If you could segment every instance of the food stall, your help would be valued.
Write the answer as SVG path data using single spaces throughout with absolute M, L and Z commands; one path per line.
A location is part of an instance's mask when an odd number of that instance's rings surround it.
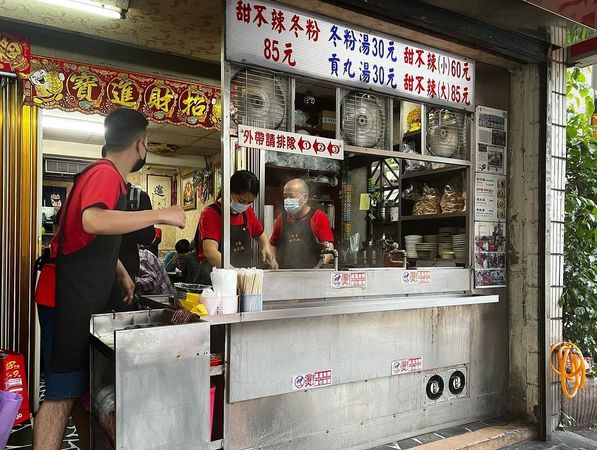
M 282 210 L 282 186 L 292 178 L 301 178 L 310 185 L 310 206 L 326 213 L 334 234 L 334 263 L 316 268 L 264 270 L 262 311 L 202 316 L 174 326 L 171 308 L 93 316 L 91 325 L 92 421 L 94 448 L 142 449 L 191 448 L 294 448 L 369 448 L 406 436 L 502 414 L 507 410 L 507 306 L 504 302 L 506 281 L 506 217 L 508 113 L 499 102 L 483 103 L 483 99 L 499 97 L 508 105 L 508 88 L 496 95 L 496 79 L 509 77 L 503 70 L 451 53 L 268 1 L 227 1 L 222 68 L 222 170 L 224 242 L 230 241 L 230 175 L 241 168 L 255 172 L 262 183 L 254 208 L 270 234 L 274 219 Z M 223 246 L 224 267 L 230 267 L 230 245 Z M 254 266 L 262 265 L 255 248 Z

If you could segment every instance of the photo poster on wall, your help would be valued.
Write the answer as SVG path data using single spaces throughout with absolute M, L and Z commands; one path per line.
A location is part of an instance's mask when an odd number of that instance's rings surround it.
M 506 236 L 507 200 L 507 148 L 508 112 L 479 105 L 476 109 L 475 120 L 476 139 L 475 146 L 475 158 L 474 241 L 474 280 L 476 288 L 488 288 L 505 287 L 507 279 L 507 240 Z
M 170 176 L 162 175 L 155 175 L 147 174 L 147 192 L 150 198 L 153 210 L 167 208 L 171 206 L 172 188 L 172 179 Z
M 475 223 L 474 246 L 474 258 L 475 286 L 479 288 L 502 287 L 506 286 L 506 235 L 505 222 L 479 222 Z

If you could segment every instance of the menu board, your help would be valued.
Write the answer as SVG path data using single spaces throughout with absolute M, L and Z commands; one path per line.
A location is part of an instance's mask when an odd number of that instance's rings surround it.
M 507 141 L 507 112 L 490 108 L 479 106 L 477 109 L 477 137 L 476 172 L 489 173 L 502 175 L 506 175 Z
M 474 240 L 474 258 L 475 288 L 505 287 L 507 266 L 506 252 L 507 182 L 507 111 L 499 110 L 478 105 L 475 116 L 476 134 L 474 205 L 475 209 Z
M 506 285 L 506 231 L 504 222 L 475 222 L 474 247 L 474 256 L 475 284 L 477 288 L 500 287 Z
M 506 218 L 506 177 L 504 176 L 481 174 L 477 173 L 475 179 L 475 221 L 504 221 Z

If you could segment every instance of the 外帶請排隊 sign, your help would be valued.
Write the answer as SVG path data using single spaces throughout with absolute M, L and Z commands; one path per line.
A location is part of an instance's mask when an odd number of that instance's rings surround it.
M 258 1 L 228 0 L 226 15 L 226 59 L 231 62 L 246 63 L 298 75 L 306 76 L 384 93 L 472 111 L 474 107 L 474 86 L 475 64 L 472 60 L 383 34 L 370 32 L 330 19 L 268 1 Z

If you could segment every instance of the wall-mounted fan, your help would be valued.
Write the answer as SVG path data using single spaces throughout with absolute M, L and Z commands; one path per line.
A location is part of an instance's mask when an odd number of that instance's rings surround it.
M 288 79 L 263 70 L 251 69 L 242 69 L 234 75 L 231 81 L 231 88 L 232 118 L 238 124 L 283 130 L 287 130 L 287 109 Z
M 341 107 L 341 134 L 348 144 L 355 146 L 371 148 L 377 147 L 381 147 L 385 144 L 385 140 L 387 127 L 387 99 L 370 93 L 358 91 L 350 91 L 342 98 Z
M 427 148 L 430 154 L 435 156 L 448 158 L 461 156 L 466 138 L 465 131 L 465 118 L 464 114 L 455 112 L 441 108 L 432 108 L 427 115 Z

